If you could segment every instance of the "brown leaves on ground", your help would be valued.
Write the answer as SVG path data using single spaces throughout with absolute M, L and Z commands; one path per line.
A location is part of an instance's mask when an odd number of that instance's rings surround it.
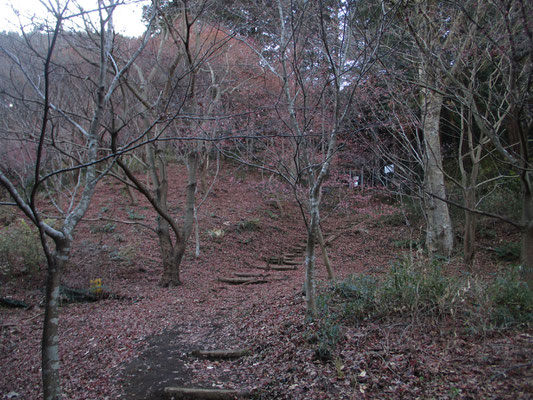
M 316 357 L 315 325 L 304 322 L 304 303 L 301 294 L 304 275 L 303 264 L 295 270 L 269 271 L 268 283 L 261 285 L 229 285 L 219 281 L 218 277 L 265 272 L 253 267 L 265 265 L 264 258 L 279 256 L 302 243 L 304 229 L 298 210 L 286 198 L 272 202 L 263 191 L 255 190 L 261 176 L 251 173 L 239 179 L 230 168 L 220 177 L 206 205 L 200 210 L 201 256 L 193 259 L 192 242 L 182 267 L 183 286 L 162 289 L 157 285 L 161 272 L 157 243 L 153 234 L 139 224 L 153 225 L 154 213 L 145 203 L 132 207 L 118 183 L 107 181 L 100 188 L 87 220 L 78 232 L 75 253 L 63 282 L 72 287 L 87 288 L 91 279 L 102 278 L 105 290 L 127 297 L 125 299 L 63 305 L 61 309 L 61 339 L 62 383 L 65 399 L 158 399 L 166 386 L 209 387 L 252 390 L 259 399 L 338 399 L 495 398 L 524 399 L 533 397 L 531 358 L 533 346 L 533 331 L 506 331 L 487 336 L 458 334 L 452 327 L 435 326 L 409 321 L 365 321 L 357 326 L 344 326 L 335 351 L 325 362 Z M 36 399 L 41 397 L 40 356 L 42 276 L 28 281 L 10 281 L 3 284 L 2 295 L 19 299 L 33 305 L 30 310 L 0 308 L 0 394 L 5 398 Z M 323 227 L 328 233 L 364 220 L 357 230 L 343 232 L 330 244 L 329 255 L 338 278 L 359 272 L 382 273 L 400 250 L 392 244 L 413 234 L 406 227 L 376 222 L 390 211 L 388 207 L 360 196 L 325 221 Z M 237 359 L 215 360 L 194 356 L 194 350 L 249 348 L 250 354 Z M 183 175 L 176 169 L 171 176 L 175 213 L 183 206 Z M 326 272 L 319 258 L 319 279 L 325 280 Z M 110 220 L 124 219 L 130 224 L 121 224 Z M 224 233 L 214 238 L 213 231 Z

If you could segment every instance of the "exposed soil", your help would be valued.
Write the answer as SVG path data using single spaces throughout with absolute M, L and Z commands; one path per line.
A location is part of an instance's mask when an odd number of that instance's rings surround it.
M 182 269 L 183 286 L 163 290 L 156 285 L 161 272 L 157 243 L 152 233 L 138 224 L 153 225 L 154 214 L 141 198 L 136 206 L 131 205 L 120 184 L 110 181 L 104 182 L 77 237 L 77 244 L 70 267 L 65 272 L 64 285 L 86 289 L 91 279 L 102 278 L 105 290 L 125 297 L 89 303 L 64 304 L 61 313 L 62 386 L 67 399 L 161 399 L 166 386 L 239 389 L 251 391 L 257 399 L 317 399 L 401 398 L 533 399 L 533 330 L 494 332 L 488 335 L 468 334 L 446 325 L 428 325 L 418 321 L 367 321 L 344 327 L 336 352 L 324 361 L 317 357 L 313 333 L 317 326 L 304 323 L 303 261 L 294 248 L 303 245 L 304 229 L 299 212 L 287 196 L 274 199 L 259 175 L 228 166 L 219 178 L 205 206 L 200 210 L 201 256 L 194 259 L 192 241 Z M 348 228 L 329 245 L 329 256 L 338 278 L 361 272 L 380 274 L 386 272 L 400 251 L 398 240 L 419 239 L 420 231 L 383 217 L 394 212 L 394 207 L 358 194 L 325 211 L 324 232 L 335 234 L 341 228 Z M 42 276 L 3 282 L 1 296 L 16 298 L 34 306 L 30 309 L 0 309 L 2 321 L 0 337 L 0 395 L 4 398 L 38 399 L 40 395 L 40 338 L 42 323 Z M 195 350 L 249 348 L 249 355 L 232 360 L 212 360 L 190 354 Z M 179 213 L 184 201 L 184 175 L 179 167 L 172 171 L 169 198 L 175 199 L 174 212 Z M 494 261 L 492 253 L 480 250 L 474 270 L 485 275 L 507 266 Z M 264 283 L 234 285 L 218 281 L 220 277 L 235 278 L 240 274 L 259 274 Z M 254 268 L 273 265 L 264 261 L 274 257 L 292 258 L 295 269 L 279 271 Z M 464 272 L 458 257 L 445 266 L 456 275 Z M 318 279 L 326 281 L 326 272 L 318 250 Z M 500 228 L 498 240 L 508 240 L 510 233 Z M 213 228 L 225 231 L 222 238 L 212 237 Z M 128 225 L 97 218 L 123 219 Z

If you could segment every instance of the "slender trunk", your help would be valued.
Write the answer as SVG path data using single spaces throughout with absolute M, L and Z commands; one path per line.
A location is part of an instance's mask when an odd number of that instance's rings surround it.
M 314 318 L 317 312 L 316 297 L 315 261 L 315 246 L 317 238 L 317 228 L 320 220 L 319 211 L 319 200 L 312 196 L 310 198 L 310 220 L 307 234 L 306 257 L 305 261 L 306 267 L 305 285 L 306 305 L 306 316 L 309 318 Z
M 137 201 L 135 196 L 133 188 L 129 184 L 125 183 L 124 185 L 127 192 L 128 196 L 129 197 L 131 206 L 135 206 L 137 205 Z M 123 178 L 126 182 L 127 178 L 127 175 L 126 177 L 125 173 Z
M 69 256 L 69 251 L 70 247 L 68 241 L 58 241 L 56 244 L 56 250 L 49 261 L 46 287 L 45 302 L 45 313 L 42 340 L 42 364 L 43 398 L 46 400 L 61 400 L 61 390 L 59 370 L 60 369 L 59 346 L 59 334 L 58 330 L 59 322 L 59 296 L 61 272 Z
M 197 183 L 198 169 L 200 160 L 197 152 L 193 151 L 187 155 L 188 182 L 186 192 L 186 197 L 185 214 L 183 231 L 184 241 L 186 243 L 192 231 L 195 213 L 195 200 L 197 189 Z
M 317 230 L 317 234 L 323 257 L 329 280 L 333 280 L 334 276 L 333 272 L 329 258 L 325 242 L 322 232 L 322 230 L 320 226 L 318 226 Z
M 522 269 L 522 280 L 527 283 L 529 287 L 533 289 L 533 195 L 531 188 L 529 176 L 526 172 L 526 184 L 523 184 L 523 203 L 522 222 L 523 226 L 521 255 Z
M 200 189 L 202 194 L 206 193 L 207 188 L 207 184 L 209 168 L 210 161 L 209 156 L 209 152 L 208 150 L 204 148 L 200 156 L 199 167 L 199 171 Z
M 195 256 L 199 258 L 200 252 L 200 238 L 199 229 L 198 214 L 198 210 L 203 204 L 206 200 L 216 181 L 217 180 L 220 169 L 221 154 L 217 150 L 216 164 L 216 168 L 214 176 L 212 181 L 209 187 L 203 189 L 202 194 L 203 196 L 198 205 L 195 204 L 193 211 L 194 226 L 195 234 Z M 206 171 L 208 167 L 209 161 L 209 153 L 204 153 L 206 157 L 205 158 L 204 166 Z M 204 177 L 204 183 L 206 183 L 207 173 Z
M 426 236 L 426 244 L 430 254 L 440 254 L 449 257 L 453 249 L 453 233 L 451 220 L 446 202 L 440 199 L 446 199 L 446 195 L 440 145 L 439 128 L 440 114 L 443 102 L 443 96 L 433 91 L 425 89 L 423 93 L 423 131 L 424 137 L 426 162 L 425 169 L 425 205 L 428 221 Z
M 197 259 L 200 255 L 200 238 L 199 229 L 198 214 L 198 210 L 195 206 L 194 211 L 194 221 L 195 241 L 195 256 Z
M 465 210 L 464 238 L 463 249 L 463 261 L 471 271 L 472 270 L 475 253 L 477 215 L 469 210 L 476 210 L 476 187 L 484 141 L 483 134 L 480 135 L 478 145 L 474 147 L 474 136 L 472 130 L 472 114 L 469 109 L 466 113 L 464 107 L 461 107 L 461 132 L 460 136 L 458 165 L 461 173 L 461 184 L 463 191 Z M 465 165 L 465 158 L 471 165 L 470 172 Z M 469 150 L 465 153 L 462 152 L 465 146 Z
M 470 269 L 472 268 L 475 254 L 476 228 L 477 219 L 476 214 L 468 210 L 465 210 L 464 244 L 463 251 L 464 249 L 464 262 Z M 471 186 L 464 189 L 465 202 L 465 206 L 470 209 L 475 209 L 476 204 L 475 188 Z

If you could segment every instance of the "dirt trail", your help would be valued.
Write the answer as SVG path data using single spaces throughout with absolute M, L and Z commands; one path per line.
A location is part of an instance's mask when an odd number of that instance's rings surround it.
M 220 283 L 217 289 L 209 291 L 213 298 L 204 298 L 205 310 L 196 310 L 202 317 L 187 322 L 148 339 L 146 348 L 139 357 L 128 363 L 120 378 L 124 383 L 124 394 L 121 398 L 132 400 L 156 400 L 166 398 L 163 390 L 167 387 L 181 387 L 211 389 L 231 389 L 253 391 L 245 382 L 256 380 L 249 368 L 250 362 L 243 362 L 247 356 L 230 359 L 209 359 L 193 354 L 199 350 L 215 350 L 250 349 L 252 357 L 260 357 L 261 345 L 253 334 L 255 329 L 265 329 L 258 325 L 254 326 L 254 313 L 260 309 L 260 304 L 265 304 L 267 288 L 257 290 L 257 286 L 246 285 L 236 286 L 228 286 Z M 274 281 L 273 285 L 284 285 L 287 292 L 296 292 L 294 285 L 298 279 L 299 272 L 294 270 L 291 282 Z M 298 298 L 293 293 L 291 297 Z M 279 287 L 274 290 L 279 291 Z
M 195 310 L 201 318 L 191 319 L 187 322 L 148 339 L 148 343 L 142 354 L 127 365 L 121 377 L 124 384 L 124 398 L 131 400 L 156 400 L 165 398 L 164 388 L 168 387 L 180 387 L 210 389 L 233 389 L 254 392 L 252 387 L 243 387 L 243 382 L 251 380 L 249 365 L 243 365 L 243 358 L 215 360 L 196 356 L 194 352 L 200 350 L 256 349 L 261 346 L 249 332 L 264 327 L 253 327 L 253 315 L 262 306 L 268 307 L 267 301 L 273 307 L 277 307 L 277 302 L 285 296 L 303 302 L 297 288 L 301 285 L 303 265 L 294 265 L 289 271 L 261 271 L 266 283 L 262 285 L 234 285 L 218 281 L 214 276 L 211 289 L 198 295 L 205 307 Z M 253 275 L 257 270 L 254 266 L 243 265 L 232 274 Z M 268 261 L 258 260 L 255 266 L 268 266 Z M 243 320 L 248 320 L 247 329 L 243 329 Z M 284 293 L 280 296 L 269 298 L 273 293 Z M 252 325 L 248 325 L 251 317 Z M 261 356 L 256 353 L 254 357 Z
M 231 387 L 236 385 L 231 383 L 231 371 L 225 371 L 218 368 L 216 381 L 207 381 L 194 372 L 204 361 L 191 354 L 195 350 L 208 348 L 218 341 L 219 333 L 226 322 L 224 316 L 220 316 L 218 320 L 213 321 L 209 326 L 202 325 L 182 327 L 168 330 L 162 334 L 151 338 L 147 348 L 140 357 L 134 360 L 129 364 L 124 372 L 125 388 L 125 398 L 133 400 L 154 400 L 164 398 L 163 388 L 172 386 L 183 387 L 199 387 L 203 388 L 218 387 Z M 202 367 L 215 369 L 215 367 L 207 364 Z

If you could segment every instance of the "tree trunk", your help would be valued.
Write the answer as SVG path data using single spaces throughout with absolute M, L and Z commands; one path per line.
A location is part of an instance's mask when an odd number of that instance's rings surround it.
M 136 206 L 137 204 L 137 202 L 134 191 L 131 185 L 127 183 L 124 183 L 125 189 L 129 197 L 131 206 Z M 121 170 L 123 173 L 123 178 L 124 182 L 127 182 L 127 175 Z
M 443 96 L 429 89 L 423 89 L 423 129 L 425 148 L 426 165 L 425 166 L 425 207 L 427 215 L 427 221 L 426 244 L 430 255 L 439 254 L 449 257 L 453 249 L 453 233 L 451 220 L 446 202 L 443 201 L 446 197 L 439 132 L 439 128 L 440 114 L 443 102 Z
M 314 196 L 310 196 L 310 220 L 307 235 L 306 256 L 305 261 L 306 269 L 305 284 L 306 306 L 306 316 L 309 318 L 314 318 L 317 312 L 316 297 L 315 263 L 315 254 L 316 234 L 319 221 L 319 201 Z
M 533 289 L 533 194 L 531 190 L 530 178 L 530 174 L 526 173 L 525 177 L 526 183 L 523 183 L 523 203 L 522 222 L 523 226 L 521 255 L 522 269 L 522 280 L 527 283 L 530 289 Z
M 196 151 L 192 151 L 187 156 L 188 184 L 187 183 L 186 195 L 185 214 L 183 230 L 184 242 L 186 243 L 192 232 L 195 213 L 195 204 L 197 188 L 197 178 L 200 159 L 199 155 Z
M 198 156 L 196 152 L 191 152 L 187 157 L 188 180 L 184 222 L 182 233 L 176 235 L 174 246 L 172 243 L 172 239 L 170 235 L 170 226 L 163 218 L 159 217 L 158 235 L 163 263 L 163 274 L 160 282 L 160 286 L 165 287 L 181 285 L 180 274 L 180 268 L 181 264 L 188 240 L 192 231 L 194 221 L 195 209 L 195 198 L 197 186 Z M 165 204 L 162 206 L 166 209 L 166 196 L 164 196 Z
M 458 163 L 461 174 L 461 185 L 463 189 L 465 212 L 464 239 L 463 248 L 463 260 L 470 270 L 472 270 L 475 253 L 477 215 L 469 210 L 476 210 L 476 189 L 481 157 L 483 149 L 483 144 L 485 141 L 482 133 L 479 137 L 477 146 L 474 146 L 474 136 L 472 130 L 472 115 L 471 110 L 465 111 L 464 107 L 461 107 L 461 130 L 459 146 L 459 154 Z M 469 160 L 470 168 L 465 165 L 465 160 Z M 463 153 L 464 146 L 469 150 Z
M 69 256 L 69 251 L 70 247 L 68 241 L 62 242 L 58 241 L 56 244 L 56 249 L 53 255 L 49 258 L 45 300 L 45 313 L 42 340 L 42 368 L 43 390 L 43 398 L 46 400 L 61 400 L 61 390 L 59 370 L 60 365 L 59 352 L 59 335 L 58 331 L 59 319 L 59 292 L 61 272 Z
M 161 217 L 158 217 L 158 230 L 157 232 L 160 246 L 163 268 L 163 272 L 159 284 L 162 287 L 172 287 L 181 285 L 180 274 L 180 266 L 185 250 L 185 243 L 182 235 L 180 235 L 176 240 L 176 242 L 173 246 L 168 222 Z
M 200 236 L 199 227 L 198 214 L 198 210 L 195 206 L 193 216 L 194 220 L 194 224 L 195 242 L 195 256 L 197 259 L 200 255 Z
M 323 236 L 321 227 L 319 225 L 317 229 L 318 238 L 321 249 L 323 256 L 325 266 L 327 271 L 328 277 L 329 280 L 333 280 L 334 276 L 333 272 L 329 258 L 325 241 Z
M 476 230 L 476 225 L 477 221 L 476 214 L 468 210 L 465 210 L 464 244 L 463 245 L 464 254 L 463 258 L 466 265 L 472 268 L 475 254 Z M 475 209 L 476 205 L 476 201 L 475 188 L 470 186 L 466 188 L 464 192 L 465 200 L 465 206 L 470 209 Z
M 199 171 L 200 189 L 202 194 L 206 194 L 205 193 L 207 189 L 207 185 L 209 170 L 210 159 L 209 154 L 209 149 L 203 148 L 200 150 Z

